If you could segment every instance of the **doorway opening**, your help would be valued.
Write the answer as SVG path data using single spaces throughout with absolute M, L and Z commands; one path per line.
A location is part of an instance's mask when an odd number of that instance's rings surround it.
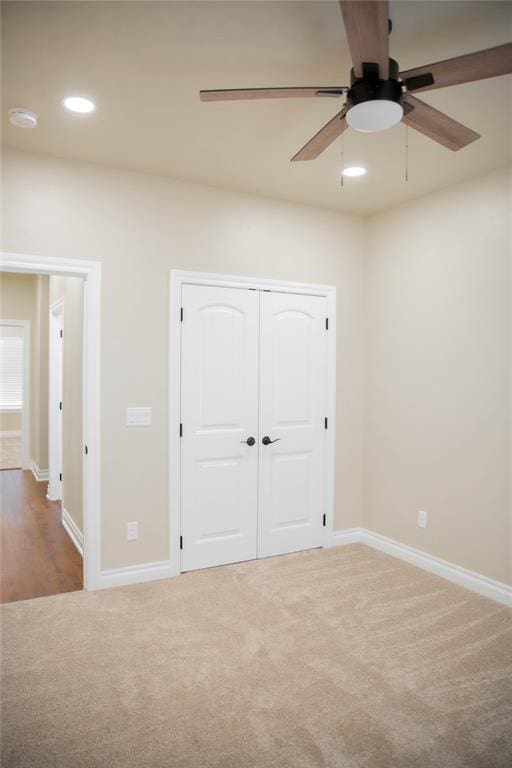
M 2 405 L 19 410 L 26 434 L 25 461 L 10 461 L 8 456 L 2 455 L 2 509 L 0 518 L 2 529 L 2 601 L 7 602 L 83 589 L 83 535 L 82 398 L 83 278 L 4 273 L 2 277 L 2 310 L 18 321 L 2 319 L 1 353 L 2 365 L 0 376 Z M 69 328 L 64 339 L 64 302 L 68 304 Z M 67 479 L 65 492 L 63 480 L 65 474 Z
M 19 318 L 25 330 L 26 342 L 22 347 L 28 365 L 23 369 L 28 383 L 22 388 L 22 412 L 27 434 L 23 444 L 28 456 L 17 467 L 7 467 L 0 472 L 2 499 L 1 525 L 2 529 L 1 602 L 8 602 L 81 589 L 94 589 L 102 586 L 100 563 L 99 346 L 100 264 L 93 262 L 2 253 L 0 279 L 2 295 L 2 340 L 7 322 Z M 7 378 L 0 395 L 6 401 L 3 392 L 8 384 Z M 0 342 L 0 347 L 6 349 L 10 345 Z

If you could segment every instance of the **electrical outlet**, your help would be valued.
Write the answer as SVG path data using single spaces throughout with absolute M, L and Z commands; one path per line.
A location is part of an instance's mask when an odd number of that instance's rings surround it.
M 129 541 L 138 539 L 138 522 L 131 522 L 127 523 L 127 540 Z
M 420 510 L 419 512 L 418 510 L 418 527 L 422 528 L 426 528 L 427 526 L 427 512 L 425 511 Z

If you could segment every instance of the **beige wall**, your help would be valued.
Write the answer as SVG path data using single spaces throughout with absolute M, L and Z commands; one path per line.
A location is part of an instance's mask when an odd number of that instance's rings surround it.
M 4 319 L 26 320 L 30 322 L 30 458 L 42 469 L 48 469 L 48 288 L 48 278 L 43 276 L 3 273 L 0 277 L 0 316 Z M 21 429 L 21 416 L 13 414 L 4 414 L 0 426 L 1 430 Z
M 366 266 L 366 378 L 365 489 L 364 525 L 372 530 L 504 582 L 512 583 L 510 460 L 511 226 L 512 202 L 509 170 L 425 198 L 375 217 L 369 221 Z M 417 527 L 417 510 L 428 512 L 428 526 L 425 531 Z
M 0 432 L 5 431 L 22 431 L 22 417 L 21 413 L 11 413 L 0 413 Z
M 510 175 L 500 173 L 445 191 L 366 220 L 169 180 L 7 151 L 4 164 L 4 249 L 25 253 L 97 259 L 103 262 L 102 371 L 103 569 L 166 559 L 168 524 L 168 277 L 171 267 L 335 284 L 338 289 L 338 377 L 335 529 L 361 525 L 494 578 L 510 581 L 511 542 L 510 353 L 512 342 L 510 304 Z M 153 426 L 145 431 L 125 427 L 125 407 L 142 403 L 153 405 Z M 139 520 L 140 539 L 126 542 L 126 521 Z M 428 529 L 417 528 L 417 510 L 428 511 Z
M 83 488 L 82 481 L 83 459 L 82 414 L 82 357 L 83 335 L 83 280 L 76 278 L 66 278 L 51 276 L 49 280 L 49 298 L 50 306 L 60 300 L 64 300 L 63 321 L 63 437 L 63 495 L 62 504 L 74 521 L 80 531 L 83 531 Z
M 335 528 L 340 529 L 362 524 L 363 346 L 362 296 L 363 290 L 363 221 L 356 217 L 149 176 L 7 151 L 3 164 L 4 206 L 3 248 L 7 250 L 51 256 L 96 259 L 102 261 L 102 507 L 103 569 L 168 559 L 168 339 L 169 273 L 170 268 L 208 271 L 337 285 L 338 293 L 338 372 Z M 126 407 L 143 403 L 153 406 L 153 426 L 143 431 L 125 427 Z M 140 540 L 126 542 L 126 522 L 139 520 Z

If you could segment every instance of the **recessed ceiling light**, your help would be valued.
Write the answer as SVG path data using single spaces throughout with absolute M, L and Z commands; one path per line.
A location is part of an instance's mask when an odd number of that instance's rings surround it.
M 95 110 L 95 104 L 90 100 L 86 98 L 82 97 L 72 96 L 64 99 L 63 103 L 66 108 L 71 111 L 76 113 L 80 113 L 84 114 L 89 113 Z
M 10 123 L 16 127 L 27 128 L 33 128 L 37 126 L 38 119 L 36 114 L 28 109 L 20 108 L 10 108 L 8 114 Z
M 364 167 L 358 166 L 351 166 L 343 169 L 342 174 L 346 177 L 357 177 L 365 175 L 367 171 Z

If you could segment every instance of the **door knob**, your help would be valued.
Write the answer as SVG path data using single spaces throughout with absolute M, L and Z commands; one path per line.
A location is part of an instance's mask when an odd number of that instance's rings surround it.
M 273 440 L 268 436 L 264 436 L 262 439 L 263 446 L 264 445 L 268 445 L 276 442 L 280 440 L 280 438 L 278 438 Z
M 256 442 L 254 437 L 250 436 L 245 441 L 241 441 L 241 443 L 244 443 L 248 445 L 249 446 L 253 446 L 255 443 Z

